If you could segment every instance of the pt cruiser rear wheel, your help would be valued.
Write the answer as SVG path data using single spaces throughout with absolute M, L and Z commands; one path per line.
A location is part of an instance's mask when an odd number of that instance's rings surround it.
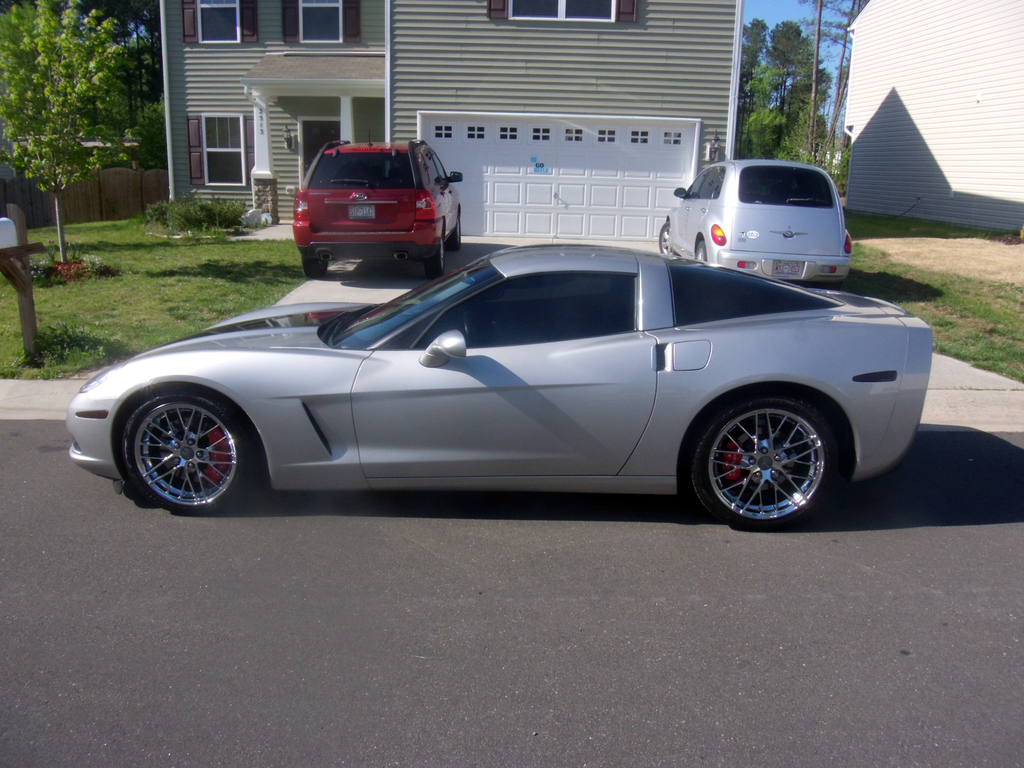
M 751 530 L 765 530 L 786 525 L 814 510 L 828 491 L 834 479 L 837 456 L 836 440 L 825 416 L 815 406 L 801 400 L 780 397 L 753 399 L 727 407 L 711 422 L 697 445 L 690 468 L 692 484 L 702 503 L 716 516 L 733 527 Z

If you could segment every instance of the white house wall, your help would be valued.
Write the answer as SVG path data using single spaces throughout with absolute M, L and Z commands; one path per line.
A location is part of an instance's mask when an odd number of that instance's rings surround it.
M 1024 3 L 1019 0 L 872 0 L 856 22 L 846 126 L 853 139 L 847 203 L 850 210 L 889 215 L 899 214 L 1018 231 L 1024 221 Z

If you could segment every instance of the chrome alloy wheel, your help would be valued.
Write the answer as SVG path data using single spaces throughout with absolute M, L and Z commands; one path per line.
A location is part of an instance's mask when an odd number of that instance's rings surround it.
M 227 427 L 218 417 L 204 408 L 185 402 L 163 403 L 145 415 L 134 434 L 132 455 L 139 475 L 153 493 L 171 502 L 188 507 L 201 507 L 211 503 L 227 490 L 235 477 L 238 459 L 235 441 Z
M 791 515 L 810 503 L 825 475 L 825 451 L 821 437 L 808 421 L 789 411 L 778 409 L 758 409 L 743 413 L 730 421 L 717 433 L 707 458 L 706 469 L 716 498 L 734 513 L 752 520 L 770 520 Z

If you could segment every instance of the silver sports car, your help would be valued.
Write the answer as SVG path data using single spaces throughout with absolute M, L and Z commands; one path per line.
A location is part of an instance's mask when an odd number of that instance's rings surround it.
M 382 305 L 278 305 L 227 320 L 198 335 L 137 356 L 89 381 L 68 407 L 72 461 L 143 500 L 181 514 L 213 512 L 269 482 L 276 489 L 451 489 L 672 494 L 689 485 L 712 514 L 736 527 L 766 530 L 795 520 L 821 504 L 837 474 L 856 481 L 892 470 L 906 453 L 919 425 L 930 368 L 933 336 L 927 324 L 889 303 L 844 293 L 813 290 L 709 265 L 616 248 L 544 246 L 501 250 Z

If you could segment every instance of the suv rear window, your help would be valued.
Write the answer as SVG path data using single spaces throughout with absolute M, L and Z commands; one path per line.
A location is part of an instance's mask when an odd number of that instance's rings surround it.
M 407 152 L 394 153 L 374 151 L 372 152 L 338 152 L 331 154 L 325 152 L 315 165 L 307 185 L 308 189 L 354 188 L 389 189 L 415 189 L 413 172 Z
M 739 185 L 739 198 L 741 202 L 747 203 L 786 206 L 813 207 L 833 207 L 834 203 L 831 187 L 823 173 L 803 168 L 795 168 L 783 166 L 752 166 L 741 169 Z

